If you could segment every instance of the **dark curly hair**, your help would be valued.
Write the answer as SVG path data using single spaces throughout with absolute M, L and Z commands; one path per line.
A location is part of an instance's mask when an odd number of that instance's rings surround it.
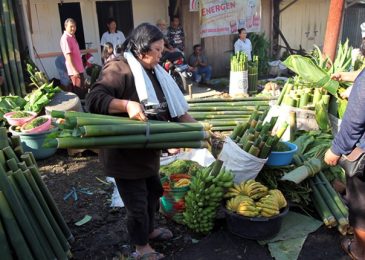
M 131 51 L 136 58 L 140 55 L 146 54 L 147 52 L 151 50 L 151 44 L 155 42 L 163 39 L 163 35 L 159 28 L 149 23 L 142 23 L 134 29 L 123 44 L 122 49 L 124 51 Z

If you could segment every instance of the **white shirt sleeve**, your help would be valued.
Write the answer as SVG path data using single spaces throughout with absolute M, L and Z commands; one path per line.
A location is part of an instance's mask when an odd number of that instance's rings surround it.
M 105 32 L 102 36 L 102 37 L 100 41 L 100 45 L 103 46 L 107 41 L 107 36 L 108 32 Z

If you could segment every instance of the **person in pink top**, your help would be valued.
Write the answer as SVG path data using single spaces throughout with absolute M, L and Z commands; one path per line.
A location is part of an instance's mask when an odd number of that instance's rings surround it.
M 75 36 L 76 28 L 76 23 L 74 19 L 68 17 L 64 23 L 65 30 L 60 40 L 60 44 L 63 54 L 65 58 L 66 62 L 65 62 L 68 74 L 72 83 L 68 90 L 78 95 L 80 99 L 84 99 L 86 94 L 87 94 L 88 90 L 85 86 L 83 72 L 84 74 L 84 69 L 82 61 L 80 49 L 77 41 Z

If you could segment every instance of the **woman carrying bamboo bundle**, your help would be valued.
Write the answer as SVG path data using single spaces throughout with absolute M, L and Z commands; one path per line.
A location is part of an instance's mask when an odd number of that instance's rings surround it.
M 364 111 L 365 103 L 365 68 L 357 77 L 354 83 L 353 88 L 350 94 L 347 108 L 342 121 L 340 130 L 333 141 L 332 146 L 326 153 L 324 159 L 327 164 L 333 166 L 337 164 L 341 156 L 350 154 L 355 147 L 358 146 L 364 149 L 365 120 L 365 115 Z M 346 197 L 349 209 L 349 223 L 354 229 L 354 239 L 344 239 L 341 244 L 344 251 L 353 259 L 365 259 L 365 174 L 363 169 L 359 175 L 349 176 L 350 172 L 346 172 Z M 346 78 L 343 76 L 339 78 Z
M 165 121 L 192 122 L 196 121 L 187 113 L 188 105 L 177 85 L 158 63 L 164 48 L 163 35 L 159 29 L 151 24 L 143 23 L 134 30 L 123 45 L 123 55 L 115 60 L 108 62 L 102 70 L 100 80 L 96 82 L 86 100 L 90 112 L 102 114 L 118 114 L 142 121 L 150 119 Z M 163 255 L 154 251 L 149 244 L 149 239 L 171 239 L 173 235 L 167 228 L 154 228 L 154 215 L 159 206 L 159 199 L 162 195 L 163 189 L 158 175 L 160 154 L 160 150 L 144 149 L 102 149 L 100 156 L 105 168 L 106 175 L 114 177 L 120 194 L 126 206 L 128 219 L 127 226 L 131 241 L 136 246 L 135 259 L 161 259 Z

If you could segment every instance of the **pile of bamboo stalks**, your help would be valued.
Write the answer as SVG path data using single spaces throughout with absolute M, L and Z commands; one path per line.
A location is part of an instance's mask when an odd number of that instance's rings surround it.
M 0 128 L 0 245 L 1 259 L 68 259 L 72 257 L 69 244 L 74 238 L 66 224 L 55 203 L 49 191 L 41 178 L 34 158 L 32 153 L 23 152 L 20 141 L 19 136 L 7 137 L 6 128 Z
M 262 112 L 269 108 L 269 101 L 276 98 L 260 97 L 244 97 L 240 98 L 216 98 L 194 99 L 188 100 L 189 106 L 189 114 L 193 116 L 197 120 L 205 123 L 209 123 L 212 127 L 212 131 L 230 131 L 234 129 L 236 125 L 243 123 L 248 121 L 252 113 L 256 111 Z
M 0 76 L 4 77 L 5 81 L 4 81 L 3 85 L 0 85 L 0 96 L 5 96 L 10 94 L 20 96 L 25 96 L 26 92 L 23 73 L 20 54 L 15 21 L 14 10 L 15 1 L 6 0 L 2 0 L 0 7 L 0 56 L 3 63 L 3 68 L 0 69 Z

